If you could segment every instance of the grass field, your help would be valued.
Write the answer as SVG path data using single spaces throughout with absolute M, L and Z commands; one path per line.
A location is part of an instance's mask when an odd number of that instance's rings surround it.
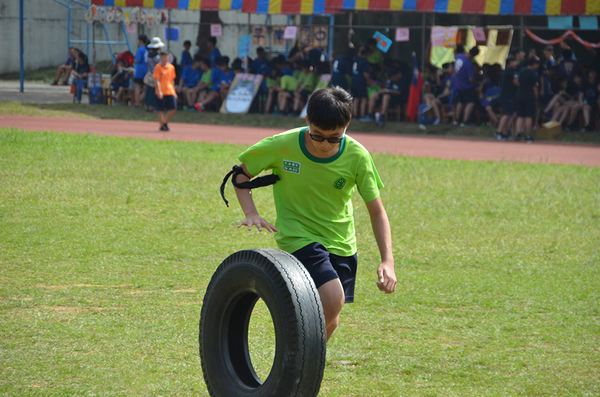
M 244 248 L 275 247 L 272 236 L 235 229 L 243 214 L 236 205 L 226 209 L 217 190 L 224 174 L 234 162 L 242 146 L 102 137 L 0 129 L 0 396 L 207 396 L 199 363 L 197 335 L 202 298 L 213 271 L 226 256 Z M 570 166 L 456 161 L 377 155 L 373 156 L 386 187 L 381 193 L 393 226 L 398 292 L 385 297 L 375 287 L 378 254 L 361 197 L 355 196 L 359 259 L 356 303 L 343 308 L 341 325 L 328 346 L 328 361 L 321 390 L 321 396 L 600 396 L 600 168 Z M 259 347 L 253 347 L 253 356 L 266 374 L 271 345 L 260 351 L 260 340 L 272 340 L 265 311 L 252 322 Z M 275 220 L 270 188 L 256 190 L 255 198 L 265 218 Z

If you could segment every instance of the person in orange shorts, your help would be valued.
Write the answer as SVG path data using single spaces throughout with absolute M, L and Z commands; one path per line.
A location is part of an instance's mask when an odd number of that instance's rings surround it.
M 177 108 L 177 96 L 174 85 L 176 74 L 174 66 L 168 62 L 170 55 L 168 52 L 162 51 L 160 53 L 160 62 L 154 67 L 153 76 L 156 80 L 156 84 L 155 88 L 157 97 L 158 120 L 160 125 L 159 131 L 169 131 L 168 122 L 175 112 Z M 165 117 L 164 114 L 165 110 L 167 112 Z

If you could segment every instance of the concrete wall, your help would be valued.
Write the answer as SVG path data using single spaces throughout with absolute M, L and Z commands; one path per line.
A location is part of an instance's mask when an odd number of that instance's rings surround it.
M 68 41 L 68 9 L 52 0 L 24 0 L 24 61 L 26 70 L 57 66 L 64 62 L 67 57 Z M 0 0 L 0 73 L 19 72 L 19 0 Z M 235 11 L 221 11 L 218 16 L 223 22 L 223 36 L 218 38 L 218 46 L 222 54 L 229 56 L 231 60 L 238 56 L 238 41 L 240 36 L 248 33 L 248 15 Z M 183 40 L 192 40 L 192 52 L 197 37 L 200 20 L 200 11 L 179 10 L 170 10 L 171 27 L 180 27 L 179 42 L 169 42 L 170 50 L 179 58 L 183 49 Z M 88 25 L 85 21 L 85 9 L 74 5 L 71 11 L 71 40 L 86 40 Z M 91 61 L 94 47 L 91 42 L 94 35 L 97 42 L 106 40 L 103 26 L 96 23 L 95 28 L 89 27 L 89 50 L 85 43 L 70 43 L 88 54 Z M 125 42 L 125 37 L 120 24 L 111 23 L 106 25 L 110 41 Z M 138 34 L 143 33 L 149 37 L 158 36 L 164 39 L 164 25 L 156 25 L 151 28 L 138 25 Z M 110 60 L 110 53 L 107 45 L 95 44 L 96 61 Z M 251 24 L 265 24 L 266 15 L 251 15 Z M 287 16 L 272 16 L 271 24 L 287 24 Z M 128 34 L 129 39 L 134 55 L 137 48 L 137 34 Z M 117 53 L 127 50 L 127 45 L 113 45 L 113 51 Z M 65 4 L 70 0 L 62 0 Z

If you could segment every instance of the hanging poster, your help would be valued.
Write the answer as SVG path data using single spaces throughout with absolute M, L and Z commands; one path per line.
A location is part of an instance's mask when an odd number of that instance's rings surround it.
M 252 45 L 255 46 L 264 46 L 266 41 L 266 35 L 267 31 L 265 26 L 253 26 L 252 29 Z
M 280 26 L 274 26 L 272 30 L 272 44 L 275 46 L 281 46 L 285 45 L 284 35 L 285 33 L 285 28 Z
M 300 29 L 300 37 L 299 42 L 300 46 L 305 47 L 312 45 L 312 31 L 310 26 L 301 26 Z
M 220 109 L 220 113 L 225 113 L 246 114 L 249 110 L 261 84 L 263 76 L 243 73 L 239 73 L 235 77 L 231 85 L 228 93 Z
M 313 43 L 315 46 L 324 47 L 328 46 L 328 27 L 326 26 L 322 26 L 316 25 L 318 26 L 313 26 L 313 37 L 314 43 Z
M 244 35 L 239 38 L 238 46 L 239 48 L 239 56 L 240 58 L 244 58 L 250 55 L 251 45 L 251 36 L 249 35 Z

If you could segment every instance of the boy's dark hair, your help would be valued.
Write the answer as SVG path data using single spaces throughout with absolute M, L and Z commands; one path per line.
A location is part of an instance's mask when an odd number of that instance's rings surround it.
M 185 46 L 190 46 L 191 48 L 191 42 L 190 40 L 186 40 L 186 42 L 185 40 L 183 44 L 185 48 Z
M 342 88 L 336 86 L 320 89 L 312 94 L 308 102 L 307 109 L 307 116 L 310 123 L 325 131 L 329 131 L 341 128 L 345 128 L 352 119 L 352 96 Z
M 570 61 L 572 57 L 573 51 L 569 49 L 566 49 L 562 51 L 562 56 L 565 61 L 569 60 Z
M 465 53 L 465 47 L 462 45 L 458 45 L 456 48 L 456 53 L 458 54 Z
M 242 60 L 240 58 L 236 58 L 232 63 L 232 69 L 236 70 L 240 70 L 243 69 L 242 66 Z
M 513 55 L 509 55 L 506 60 L 506 63 L 507 65 L 511 63 L 512 62 L 516 62 L 517 60 L 515 56 Z
M 368 45 L 377 45 L 377 40 L 373 38 L 369 38 L 367 42 Z
M 528 65 L 540 64 L 540 59 L 536 56 L 531 56 L 528 61 Z
M 223 57 L 220 57 L 215 60 L 215 64 L 218 66 L 225 66 L 229 65 L 229 61 L 230 61 L 229 57 L 225 56 L 221 56 Z
M 478 55 L 480 51 L 478 47 L 476 46 L 472 48 L 471 48 L 469 52 L 472 57 L 474 57 Z
M 141 34 L 138 36 L 138 40 L 142 42 L 146 45 L 148 44 L 148 39 L 146 35 L 145 34 Z
M 208 42 L 212 43 L 215 47 L 216 45 L 216 41 L 217 43 L 216 37 L 209 37 L 208 40 Z
M 202 62 L 203 60 L 201 54 L 198 53 L 193 56 L 194 63 L 195 62 Z

